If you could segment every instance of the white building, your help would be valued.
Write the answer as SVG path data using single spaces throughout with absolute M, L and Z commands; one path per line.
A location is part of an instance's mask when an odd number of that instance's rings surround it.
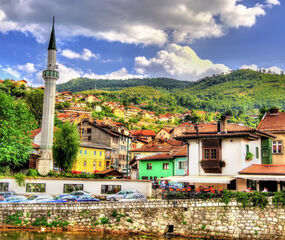
M 262 158 L 261 143 L 263 139 L 274 138 L 274 136 L 264 132 L 248 127 L 236 124 L 227 124 L 227 118 L 224 118 L 221 122 L 217 123 L 201 124 L 188 127 L 184 133 L 180 136 L 176 137 L 177 139 L 186 141 L 188 145 L 188 176 L 184 178 L 184 181 L 196 185 L 203 186 L 214 185 L 219 188 L 229 188 L 233 190 L 238 190 L 243 191 L 250 185 L 250 181 L 247 181 L 243 176 L 239 177 L 239 172 L 253 164 L 262 164 Z M 179 181 L 183 181 L 182 177 Z

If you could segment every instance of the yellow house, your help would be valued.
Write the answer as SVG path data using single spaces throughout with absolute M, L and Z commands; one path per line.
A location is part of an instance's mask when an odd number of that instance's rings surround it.
M 125 118 L 125 115 L 123 110 L 119 108 L 115 108 L 113 111 L 113 114 L 118 117 L 121 118 Z
M 79 151 L 77 155 L 77 158 L 73 165 L 72 169 L 72 173 L 94 173 L 105 170 L 107 166 L 108 169 L 108 152 L 109 150 L 103 147 L 97 146 L 89 146 L 85 144 L 81 144 L 80 147 Z

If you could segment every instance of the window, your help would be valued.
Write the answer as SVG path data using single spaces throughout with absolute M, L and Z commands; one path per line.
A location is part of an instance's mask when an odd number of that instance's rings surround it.
M 8 191 L 9 183 L 7 182 L 1 182 L 0 185 L 0 192 L 4 192 Z
M 88 141 L 91 141 L 92 137 L 91 139 L 91 136 L 88 136 Z
M 64 184 L 63 189 L 63 193 L 69 193 L 75 191 L 83 191 L 83 184 Z
M 142 176 L 143 181 L 144 180 L 148 180 L 148 177 L 146 176 Z
M 87 150 L 84 150 L 84 154 L 86 155 L 87 154 Z
M 82 154 L 82 150 L 80 150 L 80 154 Z
M 102 151 L 100 151 L 100 156 L 102 156 Z
M 103 162 L 99 161 L 99 167 L 102 167 L 102 163 Z
M 256 190 L 257 181 L 253 180 L 251 180 L 247 179 L 247 188 L 250 188 L 252 190 Z
M 186 162 L 184 161 L 179 161 L 178 164 L 178 169 L 186 169 Z
M 87 133 L 91 133 L 91 128 L 87 128 Z
M 203 155 L 204 159 L 203 157 L 203 160 L 218 160 L 218 149 L 216 148 L 204 148 L 203 151 L 204 154 Z
M 217 159 L 217 149 L 211 149 L 211 159 Z
M 163 170 L 168 170 L 169 168 L 169 163 L 163 163 Z
M 121 185 L 101 185 L 101 194 L 114 194 L 118 193 L 121 189 Z
M 96 170 L 96 161 L 93 161 L 93 170 Z
M 147 163 L 147 170 L 152 170 L 152 163 Z
M 87 161 L 84 161 L 83 164 L 84 167 L 88 166 L 87 165 Z
M 258 160 L 259 156 L 259 149 L 260 148 L 256 147 L 256 157 Z
M 282 141 L 272 141 L 272 153 L 277 154 L 281 154 L 282 152 Z
M 26 192 L 45 192 L 46 190 L 46 184 L 42 183 L 27 183 L 26 186 Z
M 96 151 L 94 151 L 94 155 L 96 155 Z

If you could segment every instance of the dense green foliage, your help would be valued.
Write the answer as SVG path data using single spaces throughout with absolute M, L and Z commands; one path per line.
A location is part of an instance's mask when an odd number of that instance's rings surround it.
M 17 101 L 12 97 L 8 95 L 2 91 L 0 91 L 0 166 L 8 166 L 12 169 L 16 169 L 26 163 L 29 158 L 30 152 L 32 148 L 31 144 L 30 135 L 31 130 L 35 128 L 35 120 L 33 115 L 29 111 L 27 106 L 24 102 L 19 100 Z
M 42 118 L 43 107 L 44 95 L 44 91 L 41 89 L 35 89 L 27 92 L 25 99 L 29 108 L 30 112 L 35 116 L 35 118 L 39 125 L 41 124 Z
M 130 87 L 140 86 L 144 85 L 145 86 L 149 86 L 155 88 L 161 88 L 169 90 L 179 88 L 183 89 L 190 85 L 188 81 L 181 81 L 173 79 L 165 78 L 159 78 L 139 79 L 117 80 L 99 80 L 84 78 L 76 78 L 78 79 L 73 79 L 66 83 L 60 84 L 57 85 L 57 91 L 61 92 L 64 91 L 78 92 L 86 90 L 94 90 L 98 89 L 115 91 L 113 90 L 119 90 Z
M 58 167 L 59 167 L 64 171 L 70 171 L 75 160 L 79 149 L 80 142 L 79 135 L 78 133 L 75 125 L 68 123 L 70 122 L 66 122 L 64 123 L 58 127 L 55 133 L 55 138 L 53 146 L 53 156 L 56 163 Z

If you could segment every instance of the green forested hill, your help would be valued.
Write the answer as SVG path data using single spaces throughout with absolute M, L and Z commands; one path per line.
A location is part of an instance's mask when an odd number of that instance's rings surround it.
M 208 77 L 197 82 L 191 84 L 191 86 L 181 91 L 174 91 L 179 104 L 183 106 L 192 107 L 198 109 L 204 109 L 210 111 L 221 111 L 230 108 L 246 111 L 249 109 L 265 107 L 271 107 L 275 106 L 284 109 L 285 107 L 285 76 L 281 75 L 264 73 L 248 70 L 238 70 L 226 75 L 221 75 L 213 77 Z
M 195 82 L 189 82 L 163 78 L 155 79 L 108 80 L 75 79 L 63 84 L 57 86 L 57 91 L 69 91 L 76 92 L 90 89 L 94 89 L 96 83 L 96 89 L 109 90 L 111 91 L 95 91 L 99 96 L 105 100 L 115 100 L 126 104 L 131 102 L 138 104 L 145 102 L 147 103 L 146 109 L 153 110 L 159 109 L 159 112 L 170 111 L 182 111 L 186 109 L 199 109 L 209 111 L 224 111 L 228 109 L 232 109 L 247 113 L 252 109 L 264 107 L 279 107 L 285 110 L 285 76 L 281 75 L 258 72 L 250 70 L 238 70 L 225 75 L 219 75 L 205 78 Z M 94 91 L 89 91 L 95 93 Z
M 114 91 L 115 90 L 120 90 L 128 87 L 145 86 L 149 86 L 155 88 L 162 88 L 167 90 L 171 90 L 177 88 L 184 88 L 189 86 L 191 84 L 187 81 L 181 81 L 173 79 L 167 78 L 155 78 L 139 79 L 117 80 L 99 80 L 84 78 L 76 78 L 78 79 L 73 79 L 65 83 L 57 85 L 57 91 L 61 92 L 64 91 L 78 92 L 88 90 L 93 90 L 97 89 Z

